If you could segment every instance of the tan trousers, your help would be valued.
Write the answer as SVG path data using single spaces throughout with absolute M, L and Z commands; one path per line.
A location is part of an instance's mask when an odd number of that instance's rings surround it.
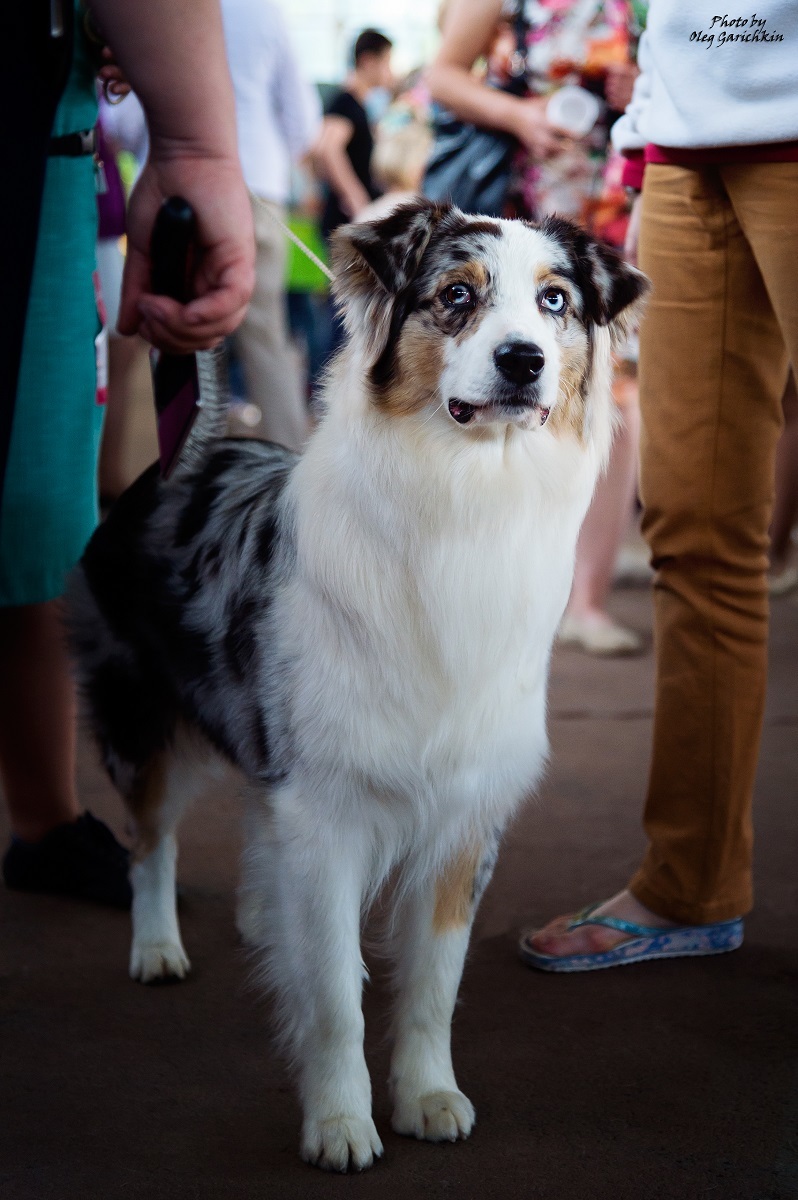
M 253 430 L 254 434 L 296 450 L 301 449 L 309 432 L 308 410 L 303 394 L 297 359 L 288 338 L 284 285 L 287 250 L 286 236 L 261 205 L 266 205 L 276 216 L 284 217 L 281 206 L 268 200 L 253 205 L 257 252 L 255 289 L 245 320 L 235 334 L 235 348 L 242 364 L 248 399 L 261 410 L 261 423 Z
M 798 363 L 798 163 L 720 165 L 693 170 L 655 164 L 646 168 L 639 261 L 655 288 L 641 331 L 640 384 L 642 423 L 641 486 L 644 509 L 643 529 L 655 569 L 656 695 L 651 768 L 644 822 L 650 845 L 642 866 L 629 885 L 635 896 L 652 911 L 683 923 L 709 923 L 744 914 L 751 908 L 751 811 L 766 689 L 768 613 L 765 578 L 776 447 L 782 420 L 781 402 L 790 360 Z

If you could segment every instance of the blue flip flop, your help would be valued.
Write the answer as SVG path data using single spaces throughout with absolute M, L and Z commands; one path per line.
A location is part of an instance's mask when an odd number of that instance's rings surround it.
M 529 966 L 549 972 L 576 972 L 600 969 L 655 959 L 710 955 L 724 953 L 737 949 L 743 942 L 744 926 L 742 917 L 702 926 L 674 926 L 666 929 L 638 924 L 608 915 L 593 915 L 600 904 L 594 904 L 577 913 L 567 926 L 568 931 L 587 925 L 598 925 L 633 935 L 632 939 L 604 952 L 563 957 L 538 953 L 528 941 L 529 934 L 523 935 L 519 943 L 519 952 L 522 959 Z

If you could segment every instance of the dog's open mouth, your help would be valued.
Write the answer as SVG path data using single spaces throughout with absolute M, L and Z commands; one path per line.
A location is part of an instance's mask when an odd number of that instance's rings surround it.
M 504 401 L 490 402 L 484 405 L 474 405 L 458 399 L 454 398 L 448 401 L 448 410 L 453 419 L 461 425 L 468 425 L 479 413 L 485 413 L 495 417 L 502 413 L 509 414 L 513 413 L 520 414 L 531 410 L 536 407 L 540 417 L 540 426 L 544 425 L 550 413 L 550 409 L 538 406 L 526 401 Z

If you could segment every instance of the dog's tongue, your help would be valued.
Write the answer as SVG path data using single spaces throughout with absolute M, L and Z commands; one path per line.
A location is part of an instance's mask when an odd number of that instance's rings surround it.
M 452 417 L 460 424 L 465 424 L 469 422 L 474 414 L 475 410 L 474 406 L 462 401 L 455 400 L 451 400 L 448 405 L 449 411 Z

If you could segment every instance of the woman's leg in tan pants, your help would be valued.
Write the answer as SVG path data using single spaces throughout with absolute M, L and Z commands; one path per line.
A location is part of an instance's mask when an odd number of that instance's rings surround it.
M 798 362 L 798 291 L 794 283 L 798 251 L 798 163 L 694 169 L 647 167 L 639 264 L 653 279 L 654 293 L 641 330 L 642 487 L 645 530 L 657 572 L 655 591 L 656 697 L 652 758 L 644 825 L 651 845 L 631 885 L 598 911 L 645 923 L 709 923 L 742 915 L 751 907 L 751 804 L 765 698 L 767 618 L 765 578 L 775 459 L 789 356 Z M 562 955 L 601 952 L 625 938 L 614 930 L 587 926 L 567 932 L 567 918 L 560 917 L 529 940 L 537 952 Z
M 767 533 L 773 501 L 774 466 L 788 358 L 781 321 L 788 305 L 780 299 L 786 285 L 763 248 L 772 238 L 777 257 L 795 259 L 784 239 L 798 249 L 795 221 L 798 172 L 793 172 L 791 195 L 770 189 L 762 167 L 745 166 L 727 176 L 727 168 L 684 169 L 658 166 L 647 172 L 639 263 L 654 281 L 654 297 L 641 336 L 642 462 L 643 529 L 657 574 L 655 585 L 656 694 L 652 759 L 644 822 L 650 843 L 644 863 L 630 884 L 633 895 L 654 912 L 683 923 L 707 923 L 741 915 L 751 907 L 751 805 L 765 699 L 767 659 Z M 761 203 L 757 212 L 749 202 L 755 194 Z

